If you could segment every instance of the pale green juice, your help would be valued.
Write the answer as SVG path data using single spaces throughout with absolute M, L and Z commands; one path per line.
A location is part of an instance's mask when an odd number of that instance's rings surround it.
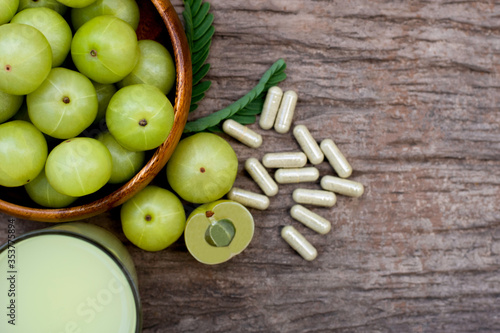
M 5 248 L 0 254 L 0 307 L 3 312 L 0 317 L 0 333 L 87 333 L 132 333 L 138 331 L 139 311 L 137 291 L 130 275 L 125 272 L 119 260 L 109 255 L 102 247 L 82 237 L 63 233 L 42 233 L 35 236 L 20 239 L 14 242 L 14 252 Z M 12 261 L 12 254 L 16 255 L 14 265 Z

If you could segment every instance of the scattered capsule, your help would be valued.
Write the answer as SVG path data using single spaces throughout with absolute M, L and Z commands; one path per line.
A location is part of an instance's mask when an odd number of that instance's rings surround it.
M 352 168 L 345 157 L 334 142 L 333 140 L 329 139 L 325 139 L 320 143 L 320 147 L 330 164 L 337 173 L 339 177 L 344 178 L 348 178 L 352 173 Z
M 268 153 L 264 155 L 262 159 L 262 163 L 265 167 L 270 168 L 299 168 L 305 166 L 307 162 L 307 156 L 302 152 L 285 152 L 281 153 Z
M 233 187 L 227 194 L 228 199 L 238 202 L 247 207 L 255 208 L 261 210 L 265 210 L 269 207 L 270 201 L 268 197 L 264 195 L 242 189 L 241 188 Z
M 295 183 L 308 182 L 312 182 L 316 181 L 319 177 L 319 171 L 314 167 L 308 167 L 304 168 L 284 168 L 276 170 L 275 174 L 275 178 L 278 183 L 283 184 Z
M 315 165 L 321 163 L 324 159 L 324 155 L 317 143 L 310 133 L 306 126 L 302 125 L 298 125 L 293 129 L 293 134 L 299 144 L 301 148 L 307 156 L 310 162 Z
M 300 189 L 295 189 L 292 195 L 293 199 L 296 203 L 313 205 L 317 206 L 326 207 L 333 207 L 337 200 L 335 193 L 329 191 L 319 190 Z
M 253 148 L 257 148 L 261 146 L 262 142 L 262 136 L 249 128 L 231 119 L 227 119 L 223 124 L 223 131 L 227 134 L 249 147 Z
M 328 176 L 323 176 L 320 182 L 321 187 L 325 190 L 352 197 L 360 197 L 364 192 L 364 187 L 361 183 L 350 180 L 344 179 L 338 177 Z
M 267 196 L 275 196 L 278 192 L 278 186 L 261 163 L 255 158 L 248 158 L 245 163 L 245 168 L 252 178 L 259 186 L 262 190 Z
M 274 128 L 277 132 L 282 134 L 288 132 L 291 126 L 295 109 L 297 103 L 298 97 L 297 93 L 291 90 L 284 93 L 281 102 L 275 122 Z
M 300 205 L 294 205 L 290 211 L 292 217 L 296 220 L 300 222 L 309 228 L 321 234 L 327 234 L 331 229 L 331 223 L 327 220 L 319 215 L 304 207 Z
M 260 117 L 259 124 L 261 128 L 267 130 L 272 128 L 275 122 L 276 116 L 282 99 L 283 93 L 282 89 L 276 86 L 269 88 L 266 97 Z
M 282 228 L 281 234 L 282 238 L 296 251 L 306 260 L 310 261 L 314 260 L 317 256 L 317 251 L 314 246 L 305 239 L 305 237 L 292 226 L 289 225 Z

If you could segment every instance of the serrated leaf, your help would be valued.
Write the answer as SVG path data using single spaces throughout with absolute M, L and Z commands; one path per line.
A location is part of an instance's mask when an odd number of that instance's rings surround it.
M 207 44 L 211 41 L 211 37 L 212 38 L 215 31 L 215 29 L 212 25 L 203 36 L 195 41 L 193 47 L 193 53 L 198 52 Z
M 192 97 L 205 93 L 210 87 L 211 85 L 211 81 L 203 81 L 193 87 L 192 92 Z
M 193 79 L 192 77 L 193 85 L 196 85 L 208 72 L 210 68 L 210 64 L 204 64 L 196 74 L 193 74 Z
M 210 13 L 206 16 L 201 24 L 197 26 L 197 27 L 194 33 L 193 37 L 195 41 L 202 37 L 208 30 L 212 25 L 214 19 L 214 15 Z M 196 24 L 193 20 L 193 26 L 196 26 Z

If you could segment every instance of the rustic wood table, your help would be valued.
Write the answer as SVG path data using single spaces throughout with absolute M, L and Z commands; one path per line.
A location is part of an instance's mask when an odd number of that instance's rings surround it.
M 334 208 L 310 208 L 332 222 L 332 231 L 324 236 L 309 230 L 290 217 L 294 185 L 282 185 L 266 211 L 251 210 L 256 222 L 256 234 L 247 250 L 226 263 L 215 266 L 200 265 L 187 251 L 182 238 L 166 250 L 151 254 L 135 247 L 123 237 L 117 209 L 86 221 L 112 230 L 130 250 L 138 270 L 145 332 L 500 332 L 500 49 L 500 7 L 492 1 L 284 0 L 212 0 L 215 33 L 209 58 L 212 87 L 191 119 L 216 111 L 238 99 L 256 84 L 266 69 L 280 57 L 286 60 L 288 78 L 279 85 L 284 90 L 295 90 L 299 97 L 293 125 L 305 124 L 317 142 L 331 137 L 347 157 L 354 169 L 351 179 L 364 183 L 365 193 L 360 199 L 340 196 Z M 256 123 L 250 127 L 263 135 L 264 145 L 253 150 L 224 135 L 237 152 L 240 163 L 236 185 L 255 191 L 259 189 L 242 167 L 248 157 L 261 158 L 267 152 L 297 151 L 299 147 L 291 132 L 284 134 L 261 130 Z M 293 225 L 319 250 L 317 259 L 307 262 L 279 237 L 282 226 Z M 16 229 L 19 234 L 48 226 L 39 222 L 16 220 Z M 334 173 L 330 165 L 326 161 L 317 166 L 322 176 Z M 182 0 L 172 1 L 180 14 L 183 9 Z M 319 190 L 319 181 L 302 186 Z M 1 232 L 0 241 L 6 241 L 6 232 Z

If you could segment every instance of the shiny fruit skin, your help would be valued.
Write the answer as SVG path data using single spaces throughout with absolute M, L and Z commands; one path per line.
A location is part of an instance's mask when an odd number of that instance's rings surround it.
M 43 169 L 48 153 L 47 143 L 43 135 L 35 126 L 28 122 L 20 120 L 15 120 L 0 124 L 0 186 L 12 187 L 22 186 L 36 178 Z
M 145 152 L 143 151 L 133 152 L 123 148 L 109 132 L 105 132 L 100 134 L 95 138 L 106 146 L 110 152 L 112 157 L 112 172 L 108 183 L 116 184 L 125 182 L 131 179 L 143 166 L 145 158 Z
M 43 34 L 34 27 L 22 24 L 12 23 L 0 25 L 0 90 L 6 93 L 14 95 L 25 95 L 30 93 L 38 88 L 48 75 L 52 67 L 52 51 L 49 43 Z
M 105 15 L 110 15 L 115 16 L 130 24 L 133 29 L 136 31 L 139 23 L 140 14 L 138 5 L 135 0 L 97 0 L 88 6 L 81 8 L 71 8 L 71 21 L 75 30 L 77 30 L 85 23 L 95 17 Z
M 53 69 L 45 81 L 33 92 L 27 95 L 27 103 L 29 116 L 33 124 L 44 133 L 58 139 L 67 139 L 77 136 L 89 126 L 90 126 L 96 117 L 98 108 L 98 101 L 95 89 L 93 85 L 89 79 L 79 72 L 64 68 L 59 67 Z
M 95 139 L 83 137 L 78 137 L 66 140 L 61 143 L 52 150 L 47 158 L 45 170 L 47 178 L 50 184 L 56 191 L 69 196 L 80 197 L 95 192 L 107 183 L 111 175 L 112 165 L 112 160 L 110 152 L 102 143 Z
M 15 15 L 11 22 L 14 23 L 24 24 L 32 26 L 40 31 L 45 36 L 51 47 L 52 55 L 52 67 L 57 67 L 63 64 L 70 50 L 72 36 L 72 32 L 70 26 L 62 16 L 52 9 L 41 7 L 36 8 L 28 8 Z
M 180 200 L 171 192 L 167 190 L 153 185 L 149 185 L 124 204 L 122 206 L 120 213 L 122 226 L 125 236 L 134 244 L 140 248 L 147 251 L 159 251 L 166 248 L 179 239 L 184 230 L 186 218 L 183 206 Z
M 4 24 L 9 22 L 16 13 L 19 6 L 19 0 L 0 0 L 0 8 L 3 8 L 0 12 L 0 25 Z
M 172 128 L 174 121 L 174 113 L 173 106 L 165 95 L 156 87 L 144 84 L 138 84 L 125 87 L 119 90 L 110 100 L 106 113 L 106 121 L 109 131 L 120 145 L 129 150 L 134 151 L 143 151 L 156 148 L 166 140 Z
M 131 73 L 125 77 L 122 81 L 118 82 L 118 86 L 122 87 L 134 84 L 147 84 L 152 85 L 161 90 L 163 94 L 168 94 L 173 87 L 175 82 L 176 74 L 174 60 L 166 48 L 158 42 L 151 40 L 140 40 L 138 43 L 140 51 L 140 54 L 138 62 Z
M 32 181 L 25 185 L 24 186 L 30 198 L 35 202 L 40 205 L 44 207 L 53 208 L 60 208 L 68 206 L 78 198 L 65 195 L 58 192 L 51 186 L 46 177 L 44 169 L 42 170 L 38 176 Z
M 224 139 L 217 135 L 212 133 L 198 133 L 180 141 L 167 164 L 167 178 L 170 185 L 177 194 L 185 200 L 194 203 L 206 203 L 219 199 L 227 193 L 231 188 L 235 180 L 238 169 L 238 160 L 236 154 L 231 146 Z
M 129 24 L 118 18 L 110 15 L 102 15 L 94 18 L 84 24 L 74 35 L 71 46 L 71 55 L 74 63 L 78 70 L 92 80 L 101 83 L 106 84 L 115 83 L 121 80 L 131 72 L 137 63 L 139 56 L 139 49 L 137 43 L 137 35 L 133 29 Z
M 24 95 L 13 95 L 5 93 L 0 90 L 0 124 L 6 121 L 15 115 L 20 108 L 24 100 Z

